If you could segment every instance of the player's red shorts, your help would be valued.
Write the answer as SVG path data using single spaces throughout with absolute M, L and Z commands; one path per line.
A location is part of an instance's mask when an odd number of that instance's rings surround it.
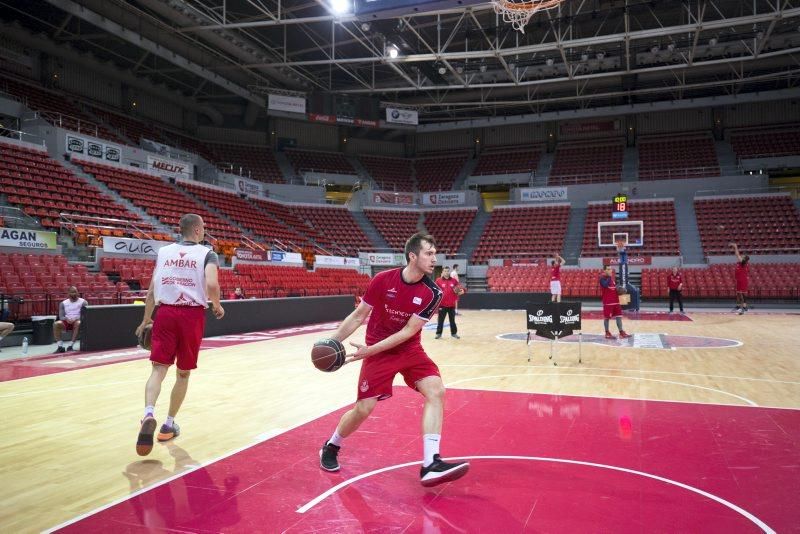
M 603 304 L 603 313 L 604 319 L 610 319 L 618 317 L 622 317 L 623 315 L 622 309 L 620 304 Z
M 205 308 L 198 306 L 176 306 L 160 305 L 154 323 L 152 333 L 152 342 L 150 360 L 154 362 L 166 365 L 171 365 L 177 361 L 177 367 L 181 370 L 191 370 L 196 368 L 199 350 L 204 331 L 205 321 Z
M 736 285 L 736 292 L 745 293 L 748 291 L 748 284 L 746 283 L 741 283 L 737 282 Z
M 377 397 L 381 401 L 392 396 L 392 383 L 397 373 L 401 374 L 409 387 L 416 390 L 416 382 L 430 376 L 441 376 L 438 367 L 422 349 L 413 349 L 397 353 L 389 352 L 383 352 L 363 360 L 359 378 L 357 400 Z
M 75 327 L 75 322 L 67 322 L 66 320 L 60 321 L 63 325 L 65 331 L 73 331 Z M 81 319 L 76 319 L 77 322 Z

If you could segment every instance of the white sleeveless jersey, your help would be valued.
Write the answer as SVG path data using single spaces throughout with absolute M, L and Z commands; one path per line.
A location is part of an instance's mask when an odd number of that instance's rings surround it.
M 208 307 L 207 300 L 205 273 L 205 259 L 210 250 L 201 244 L 182 244 L 176 243 L 161 248 L 158 252 L 154 282 L 155 303 L 178 306 L 199 306 Z
M 71 320 L 75 320 L 80 319 L 81 315 L 81 309 L 87 303 L 84 299 L 79 297 L 75 302 L 72 301 L 68 298 L 63 301 L 62 304 L 64 311 L 65 318 Z

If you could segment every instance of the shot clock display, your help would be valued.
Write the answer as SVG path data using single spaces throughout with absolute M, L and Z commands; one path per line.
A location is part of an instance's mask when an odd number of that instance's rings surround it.
M 627 219 L 629 214 L 628 211 L 628 196 L 624 194 L 619 194 L 614 197 L 612 201 L 613 205 L 612 218 L 616 220 L 621 219 Z

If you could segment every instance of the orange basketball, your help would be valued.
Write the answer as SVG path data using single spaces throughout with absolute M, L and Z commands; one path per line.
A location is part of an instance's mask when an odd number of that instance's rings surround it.
M 346 350 L 342 343 L 334 339 L 328 338 L 317 341 L 312 348 L 311 357 L 313 365 L 318 369 L 324 372 L 332 372 L 337 370 L 345 364 Z

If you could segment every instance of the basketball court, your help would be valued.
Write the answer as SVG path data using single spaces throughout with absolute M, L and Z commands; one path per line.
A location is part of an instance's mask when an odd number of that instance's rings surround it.
M 143 352 L 127 362 L 88 353 L 86 362 L 46 364 L 64 355 L 2 363 L 2 411 L 9 416 L 3 453 L 2 523 L 12 531 L 59 530 L 80 532 L 164 530 L 261 532 L 354 531 L 586 531 L 601 525 L 602 531 L 788 531 L 800 521 L 794 502 L 798 489 L 800 383 L 791 347 L 799 316 L 780 312 L 743 316 L 719 312 L 689 312 L 687 321 L 654 320 L 673 316 L 651 310 L 647 320 L 624 319 L 634 340 L 592 340 L 602 329 L 600 320 L 584 319 L 583 364 L 577 364 L 577 344 L 561 340 L 555 367 L 548 358 L 548 341 L 533 343 L 533 361 L 527 362 L 523 311 L 465 311 L 458 321 L 462 339 L 435 339 L 427 327 L 422 342 L 440 366 L 448 391 L 442 451 L 447 458 L 468 458 L 473 466 L 465 479 L 427 490 L 418 482 L 420 397 L 396 381 L 394 397 L 379 404 L 373 417 L 342 447 L 340 473 L 325 473 L 318 466 L 318 449 L 356 394 L 357 364 L 326 375 L 309 364 L 309 349 L 333 324 L 206 340 L 181 421 L 183 434 L 142 460 L 133 449 L 141 410 L 137 399 L 150 368 Z M 659 349 L 639 346 L 653 336 L 672 341 Z

